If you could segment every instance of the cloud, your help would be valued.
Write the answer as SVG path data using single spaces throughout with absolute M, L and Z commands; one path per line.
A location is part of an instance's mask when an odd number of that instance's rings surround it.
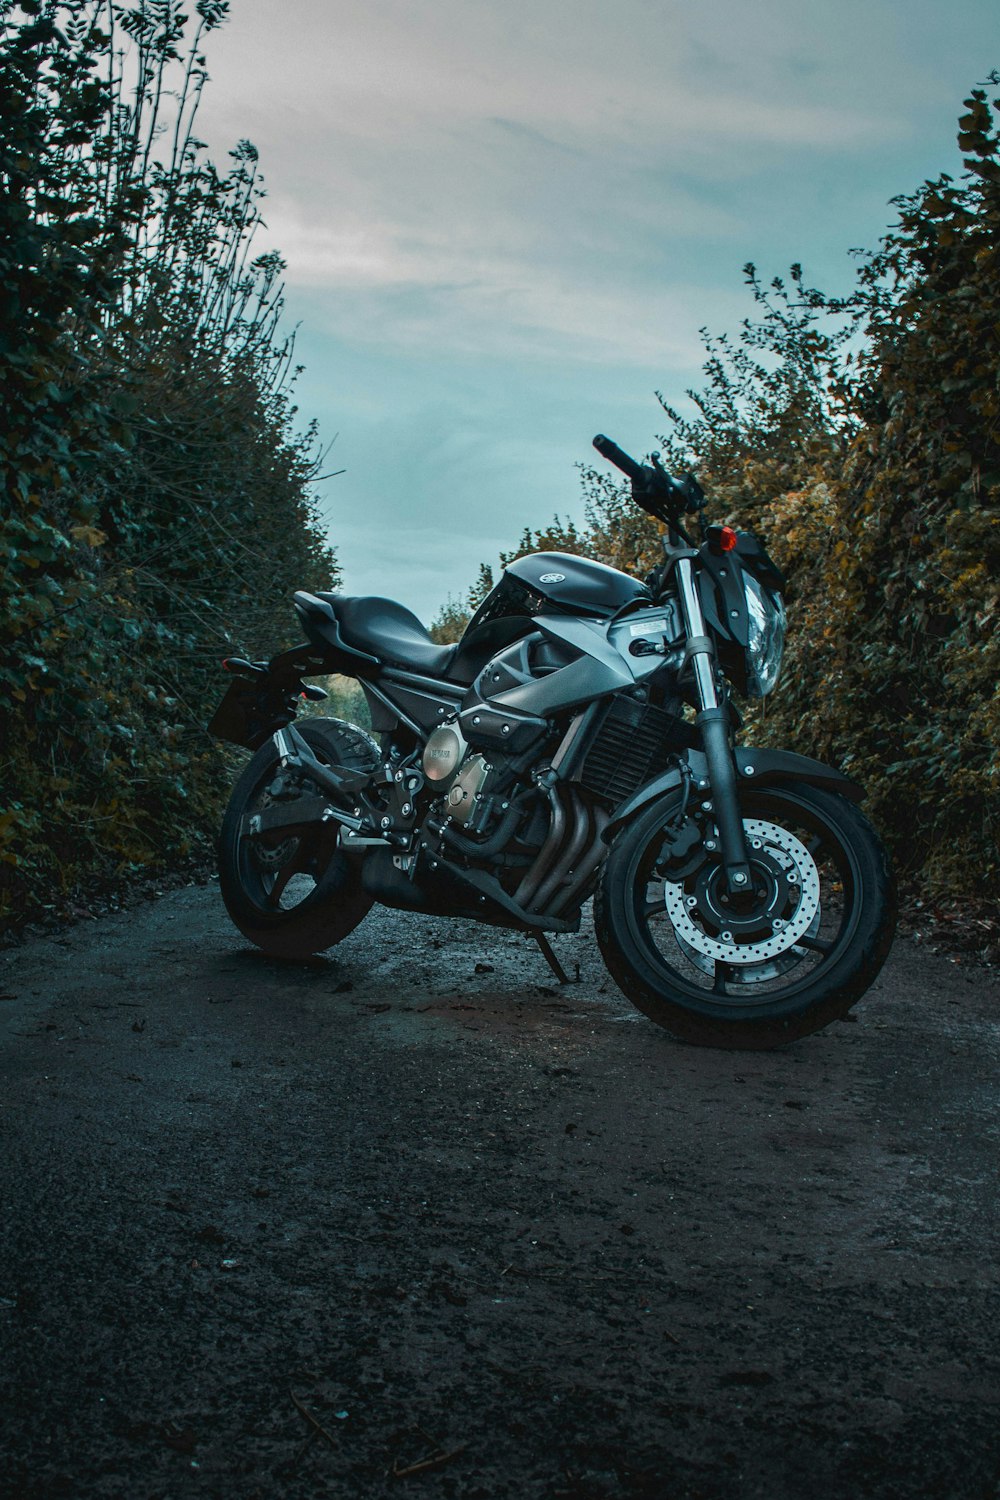
M 429 337 L 458 356 L 596 361 L 621 358 L 657 369 L 689 363 L 708 299 L 699 260 L 738 264 L 758 202 L 746 197 L 747 183 L 769 179 L 787 154 L 836 153 L 894 129 L 891 106 L 852 108 L 830 86 L 858 61 L 837 30 L 781 0 L 752 15 L 737 0 L 718 0 L 694 9 L 678 0 L 625 0 L 613 9 L 594 0 L 540 0 L 502 5 L 481 0 L 375 0 L 332 7 L 324 0 L 287 0 L 277 25 L 270 0 L 236 0 L 206 98 L 212 137 L 230 112 L 241 111 L 238 131 L 258 140 L 271 192 L 261 244 L 281 249 L 290 285 L 313 293 L 319 314 L 346 339 L 412 348 Z M 811 69 L 822 41 L 824 65 L 820 85 Z
M 344 339 L 382 347 L 415 348 L 427 342 L 459 353 L 528 358 L 620 359 L 626 348 L 629 361 L 662 369 L 665 361 L 688 363 L 707 305 L 718 300 L 712 288 L 644 274 L 627 254 L 616 257 L 584 245 L 562 259 L 527 246 L 482 246 L 474 235 L 450 234 L 446 226 L 405 233 L 392 223 L 341 225 L 307 221 L 297 203 L 279 196 L 268 210 L 268 238 L 280 247 L 288 263 L 287 281 L 300 298 L 309 293 L 313 313 L 328 328 L 338 327 Z
M 246 97 L 263 113 L 279 110 L 293 129 L 296 120 L 321 140 L 332 127 L 356 139 L 391 140 L 418 121 L 423 131 L 459 129 L 492 116 L 509 120 L 562 148 L 590 148 L 596 140 L 644 149 L 679 138 L 686 142 L 738 135 L 784 144 L 794 139 L 818 146 L 855 139 L 888 113 L 885 107 L 857 111 L 856 79 L 873 68 L 858 43 L 890 44 L 898 32 L 882 5 L 844 0 L 835 24 L 829 14 L 783 0 L 749 9 L 741 0 L 704 0 L 697 8 L 681 0 L 626 0 L 612 8 L 601 0 L 534 0 L 502 5 L 481 0 L 374 0 L 331 7 L 327 0 L 286 0 L 279 26 L 270 0 L 235 0 L 232 28 L 238 28 Z M 212 57 L 216 80 L 225 64 Z
M 599 427 L 638 449 L 657 427 L 656 387 L 677 396 L 699 377 L 701 325 L 733 331 L 752 310 L 739 267 L 756 258 L 769 274 L 798 259 L 817 283 L 845 291 L 853 278 L 846 247 L 874 242 L 887 221 L 886 200 L 939 169 L 960 96 L 995 49 L 995 0 L 962 0 L 962 19 L 930 0 L 839 0 L 836 9 L 789 0 L 617 0 L 280 0 L 232 0 L 231 20 L 208 47 L 211 75 L 197 129 L 218 162 L 241 136 L 257 143 L 269 193 L 260 248 L 275 246 L 286 256 L 290 316 L 303 321 L 301 406 L 344 435 L 336 453 L 350 471 L 328 491 L 350 586 L 433 600 L 467 587 L 476 559 L 562 508 L 577 491 L 573 466 Z

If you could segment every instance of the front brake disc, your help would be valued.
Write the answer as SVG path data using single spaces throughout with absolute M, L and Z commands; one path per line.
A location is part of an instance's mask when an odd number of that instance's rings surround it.
M 743 826 L 748 843 L 757 839 L 763 849 L 782 869 L 797 893 L 795 904 L 785 909 L 769 936 L 742 942 L 737 934 L 721 930 L 716 936 L 699 923 L 699 907 L 680 882 L 664 882 L 664 898 L 666 910 L 680 945 L 699 966 L 697 954 L 712 964 L 720 962 L 735 966 L 768 964 L 789 951 L 804 936 L 809 934 L 820 914 L 820 880 L 815 862 L 803 843 L 794 835 L 777 825 L 757 819 L 744 819 Z M 766 977 L 755 973 L 754 980 Z

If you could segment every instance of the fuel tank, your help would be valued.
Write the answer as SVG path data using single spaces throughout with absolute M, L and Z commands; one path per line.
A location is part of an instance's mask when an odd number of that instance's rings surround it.
M 505 617 L 557 613 L 609 618 L 631 601 L 650 602 L 651 596 L 646 586 L 628 575 L 604 564 L 575 555 L 552 552 L 542 552 L 524 556 L 509 564 L 496 585 L 483 601 L 469 625 L 469 633 L 478 626 Z

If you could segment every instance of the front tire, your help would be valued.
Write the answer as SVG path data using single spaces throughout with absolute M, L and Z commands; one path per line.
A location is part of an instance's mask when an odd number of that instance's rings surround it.
M 362 920 L 374 902 L 361 888 L 357 867 L 337 847 L 339 836 L 334 825 L 319 825 L 300 836 L 255 838 L 246 832 L 246 818 L 269 804 L 270 788 L 279 772 L 279 758 L 272 739 L 255 753 L 233 790 L 223 821 L 219 847 L 220 890 L 229 915 L 240 932 L 263 951 L 285 959 L 302 959 L 341 942 Z M 357 727 L 335 719 L 315 718 L 301 721 L 295 726 L 320 761 L 354 770 L 376 770 L 380 760 L 375 742 Z
M 744 791 L 741 800 L 757 902 L 729 903 L 718 853 L 710 855 L 700 846 L 710 830 L 705 824 L 693 841 L 690 818 L 683 826 L 687 837 L 676 838 L 677 797 L 663 797 L 620 831 L 603 866 L 594 907 L 596 934 L 606 965 L 621 990 L 644 1014 L 679 1038 L 701 1045 L 729 1048 L 767 1048 L 798 1039 L 843 1016 L 872 984 L 889 950 L 894 935 L 896 908 L 894 880 L 880 841 L 864 815 L 846 798 L 806 783 L 795 782 Z

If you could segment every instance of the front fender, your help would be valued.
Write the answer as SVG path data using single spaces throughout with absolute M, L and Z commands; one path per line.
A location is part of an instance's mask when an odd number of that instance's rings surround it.
M 763 748 L 749 749 L 740 747 L 734 752 L 739 783 L 769 784 L 774 782 L 800 780 L 836 792 L 854 802 L 860 802 L 865 796 L 864 788 L 841 772 L 814 759 L 788 751 Z M 620 827 L 656 799 L 668 793 L 679 791 L 685 780 L 685 771 L 677 764 L 641 788 L 616 809 L 602 836 L 608 843 Z M 707 759 L 701 751 L 688 750 L 685 755 L 689 772 L 695 781 L 708 779 Z
M 861 802 L 867 794 L 860 784 L 836 769 L 814 759 L 789 751 L 769 749 L 748 749 L 738 748 L 734 754 L 739 778 L 762 783 L 791 780 L 802 780 L 835 792 L 855 802 Z

